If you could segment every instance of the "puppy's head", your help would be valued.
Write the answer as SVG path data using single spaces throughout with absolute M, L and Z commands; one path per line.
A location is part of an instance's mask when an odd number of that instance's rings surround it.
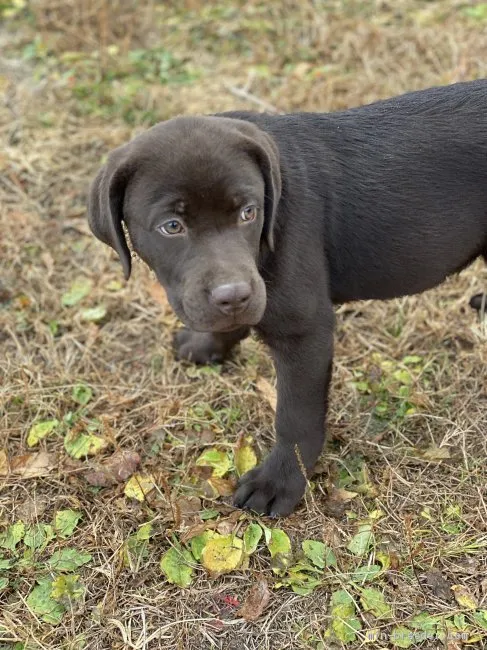
M 127 280 L 131 270 L 130 252 L 125 239 L 122 221 L 126 224 L 135 252 L 154 270 L 179 318 L 191 329 L 199 331 L 227 331 L 246 325 L 255 325 L 262 319 L 266 302 L 265 285 L 258 272 L 257 263 L 261 245 L 273 249 L 273 225 L 281 188 L 277 147 L 271 138 L 255 125 L 242 120 L 220 117 L 180 117 L 157 125 L 111 153 L 108 162 L 99 172 L 90 189 L 89 221 L 93 234 L 118 252 Z

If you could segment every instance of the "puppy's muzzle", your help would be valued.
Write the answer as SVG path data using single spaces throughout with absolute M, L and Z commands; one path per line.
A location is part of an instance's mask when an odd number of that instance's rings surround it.
M 234 316 L 240 314 L 248 307 L 251 297 L 252 292 L 251 287 L 247 282 L 240 282 L 236 283 L 232 283 L 219 285 L 211 291 L 209 298 L 210 303 L 225 315 Z

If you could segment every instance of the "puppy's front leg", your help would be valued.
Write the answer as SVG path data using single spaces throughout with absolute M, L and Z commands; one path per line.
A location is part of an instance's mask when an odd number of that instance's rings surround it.
M 241 478 L 234 500 L 236 506 L 275 516 L 286 516 L 292 512 L 304 494 L 306 483 L 303 468 L 308 474 L 312 471 L 323 446 L 328 392 L 331 375 L 333 348 L 333 315 L 329 314 L 317 316 L 314 330 L 302 336 L 276 340 L 268 339 L 276 366 L 277 382 L 276 444 L 264 462 Z

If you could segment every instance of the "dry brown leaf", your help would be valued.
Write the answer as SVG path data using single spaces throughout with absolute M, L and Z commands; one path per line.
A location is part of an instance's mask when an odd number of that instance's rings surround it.
M 241 616 L 247 621 L 255 621 L 260 617 L 268 605 L 271 597 L 271 593 L 268 587 L 268 582 L 264 579 L 259 579 L 256 583 L 250 590 L 245 601 L 241 608 L 237 611 L 237 615 Z
M 97 464 L 91 469 L 84 473 L 85 480 L 91 485 L 101 487 L 108 487 L 127 480 L 136 470 L 141 460 L 139 454 L 133 451 L 127 450 L 120 450 L 111 455 L 105 462 Z
M 0 449 L 0 476 L 4 476 L 8 475 L 9 471 L 9 465 L 8 458 L 6 450 L 2 449 Z
M 208 482 L 218 496 L 228 496 L 232 495 L 235 489 L 235 484 L 231 480 L 217 477 L 209 477 Z
M 165 314 L 169 311 L 169 307 L 170 308 L 166 293 L 164 289 L 158 281 L 152 281 L 148 287 L 148 291 L 153 300 L 162 308 L 162 313 Z
M 350 501 L 355 498 L 359 494 L 356 492 L 348 491 L 342 488 L 333 488 L 330 497 L 333 501 L 334 500 L 345 502 Z
M 256 387 L 267 401 L 274 412 L 276 411 L 277 401 L 277 395 L 276 390 L 268 380 L 260 376 L 256 382 Z
M 450 585 L 438 569 L 431 569 L 422 575 L 427 585 L 431 588 L 431 590 L 435 596 L 447 602 L 452 600 L 452 594 Z
M 199 522 L 199 513 L 201 509 L 201 500 L 195 496 L 182 496 L 175 501 L 174 506 L 176 525 L 177 528 L 184 527 L 184 528 L 192 526 Z
M 56 460 L 55 456 L 43 451 L 31 454 L 26 454 L 14 457 L 10 461 L 10 472 L 24 479 L 45 476 L 53 470 L 56 465 Z

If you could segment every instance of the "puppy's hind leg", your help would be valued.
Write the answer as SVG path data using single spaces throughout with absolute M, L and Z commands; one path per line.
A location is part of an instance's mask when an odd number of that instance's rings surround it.
M 242 327 L 233 331 L 227 332 L 196 332 L 185 327 L 177 331 L 174 336 L 173 343 L 176 356 L 179 360 L 187 360 L 197 364 L 204 365 L 215 363 L 220 363 L 229 356 L 232 350 L 240 340 L 248 336 L 250 329 L 247 327 Z

